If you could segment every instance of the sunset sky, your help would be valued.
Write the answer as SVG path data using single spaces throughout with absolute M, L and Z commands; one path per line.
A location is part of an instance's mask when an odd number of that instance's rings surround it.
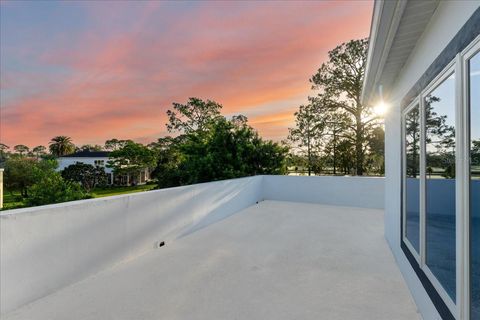
M 166 110 L 170 108 L 172 102 L 186 102 L 189 96 L 215 100 L 224 106 L 223 113 L 228 116 L 240 113 L 248 116 L 250 122 L 265 138 L 280 140 L 287 136 L 287 128 L 293 124 L 293 113 L 311 92 L 308 80 L 326 59 L 328 51 L 343 42 L 368 36 L 373 3 L 369 1 L 247 2 L 229 2 L 93 1 L 75 2 L 5 1 L 0 1 L 0 94 L 0 142 L 10 145 L 25 144 L 29 146 L 44 145 L 55 135 L 68 135 L 76 145 L 102 143 L 108 138 L 131 139 L 145 143 L 165 135 Z

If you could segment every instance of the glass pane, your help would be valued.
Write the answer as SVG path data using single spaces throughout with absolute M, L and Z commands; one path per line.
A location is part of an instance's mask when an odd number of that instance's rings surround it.
M 419 253 L 419 197 L 419 182 L 420 144 L 420 121 L 419 106 L 416 106 L 405 115 L 405 143 L 406 165 L 405 215 L 406 221 L 406 237 L 418 253 Z
M 450 296 L 455 302 L 456 286 L 456 248 L 455 225 L 455 113 L 455 82 L 453 74 L 441 84 L 430 94 L 425 98 L 426 154 L 426 264 Z
M 471 164 L 470 173 L 471 175 L 470 197 L 471 233 L 471 266 L 472 314 L 472 320 L 480 320 L 480 53 L 477 53 L 470 61 L 469 71 L 470 85 L 470 134 L 471 144 L 470 148 Z

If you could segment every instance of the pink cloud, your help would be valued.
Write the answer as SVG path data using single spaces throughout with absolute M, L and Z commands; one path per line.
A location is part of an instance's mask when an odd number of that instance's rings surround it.
M 130 138 L 145 142 L 165 134 L 165 112 L 173 102 L 184 102 L 190 95 L 222 102 L 226 114 L 254 112 L 260 105 L 277 103 L 284 100 L 295 101 L 293 105 L 250 118 L 252 124 L 265 137 L 279 140 L 286 137 L 296 107 L 303 102 L 293 97 L 308 96 L 310 89 L 309 78 L 326 58 L 328 50 L 349 39 L 365 37 L 368 33 L 372 4 L 355 2 L 255 3 L 208 2 L 193 8 L 177 9 L 173 3 L 152 2 L 145 6 L 136 6 L 134 13 L 121 7 L 111 9 L 104 5 L 88 7 L 90 27 L 68 45 L 62 42 L 39 55 L 37 63 L 45 68 L 60 68 L 65 72 L 48 74 L 32 71 L 15 72 L 2 76 L 1 90 L 15 90 L 16 94 L 2 100 L 0 138 L 2 142 L 11 145 L 21 143 L 29 145 L 47 144 L 51 137 L 62 134 L 71 136 L 76 143 L 102 143 L 111 137 Z M 129 24 L 123 29 L 117 29 L 122 17 L 130 17 Z

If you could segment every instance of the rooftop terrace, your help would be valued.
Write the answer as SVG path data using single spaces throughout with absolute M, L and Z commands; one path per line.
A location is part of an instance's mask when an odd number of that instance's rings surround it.
M 263 201 L 221 221 L 183 237 L 165 246 L 100 273 L 34 302 L 9 315 L 6 319 L 238 319 L 374 319 L 407 320 L 418 319 L 415 306 L 383 236 L 383 210 L 275 201 Z
M 383 234 L 383 212 L 378 201 L 384 194 L 374 194 L 383 188 L 383 179 L 362 178 L 254 177 L 110 198 L 47 207 L 40 209 L 19 210 L 2 216 L 2 231 L 8 230 L 10 241 L 2 244 L 2 281 L 3 299 L 11 309 L 3 319 L 227 319 L 406 319 L 419 319 L 416 308 Z M 39 229 L 38 223 L 63 219 L 64 223 L 76 218 L 75 229 L 50 226 L 41 233 L 22 235 L 14 230 L 24 219 L 33 231 Z M 145 243 L 132 249 L 129 239 L 143 238 Z M 164 239 L 167 245 L 153 249 L 153 239 Z M 46 246 L 47 250 L 36 256 L 31 253 Z M 344 194 L 350 192 L 350 196 L 334 198 L 333 194 Z M 147 205 L 153 198 L 160 203 L 154 206 Z M 352 206 L 355 198 L 362 207 Z M 9 236 L 2 232 L 3 240 Z

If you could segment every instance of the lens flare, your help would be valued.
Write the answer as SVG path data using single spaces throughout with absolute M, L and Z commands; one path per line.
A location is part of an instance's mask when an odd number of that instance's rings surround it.
M 376 115 L 381 116 L 385 115 L 387 112 L 389 108 L 387 104 L 385 102 L 381 101 L 376 105 L 374 106 L 373 110 Z

